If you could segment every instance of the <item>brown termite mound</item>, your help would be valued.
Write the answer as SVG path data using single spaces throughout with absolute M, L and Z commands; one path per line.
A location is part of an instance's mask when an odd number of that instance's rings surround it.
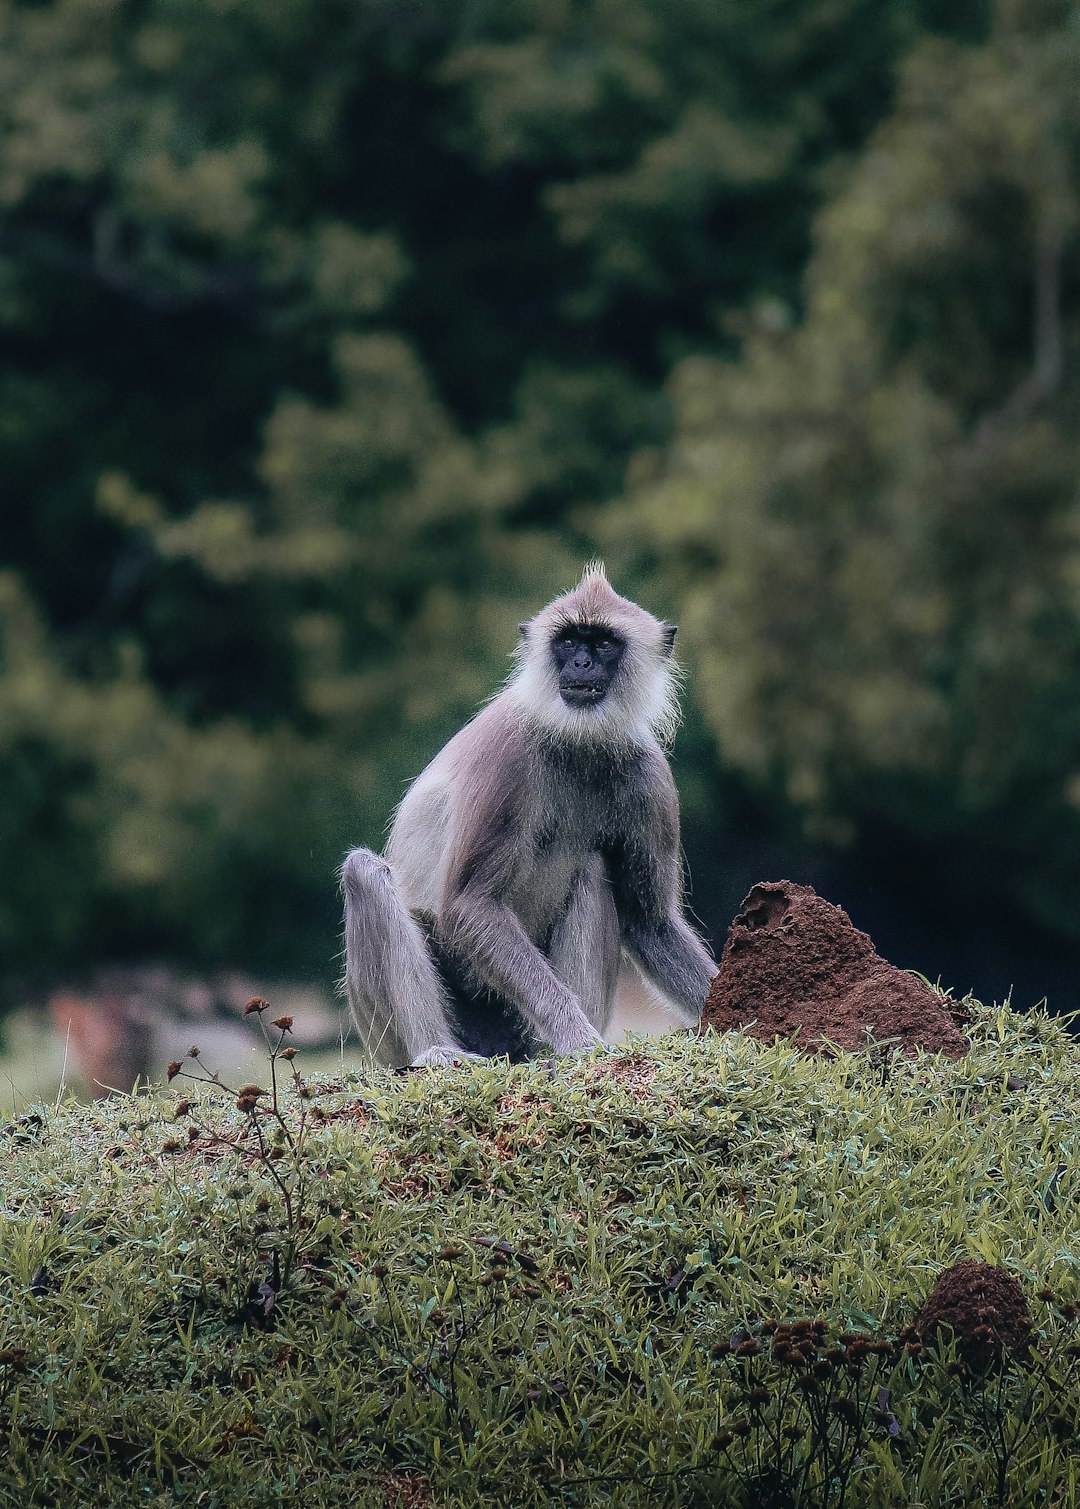
M 970 1045 L 957 1024 L 965 1018 L 956 1003 L 944 1000 L 920 978 L 889 963 L 878 954 L 869 935 L 855 928 L 846 913 L 805 886 L 783 881 L 758 883 L 749 892 L 731 926 L 718 971 L 706 1001 L 702 1025 L 719 1031 L 741 1029 L 763 1040 L 789 1036 L 810 1052 L 827 1042 L 853 1052 L 886 1041 L 912 1056 L 918 1048 L 960 1058 Z
M 924 1342 L 955 1338 L 958 1353 L 971 1367 L 985 1367 L 1005 1350 L 1021 1361 L 1028 1356 L 1033 1337 L 1029 1306 L 1023 1290 L 1015 1276 L 1005 1268 L 974 1260 L 964 1260 L 940 1272 L 934 1288 L 916 1316 L 914 1328 Z

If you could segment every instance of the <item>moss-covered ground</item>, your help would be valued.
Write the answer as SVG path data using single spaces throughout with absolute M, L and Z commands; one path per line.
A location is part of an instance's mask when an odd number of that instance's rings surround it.
M 1073 1304 L 1080 1293 L 1080 1052 L 1062 1028 L 1045 1017 L 974 1006 L 973 1051 L 961 1061 L 895 1059 L 886 1050 L 811 1058 L 735 1034 L 650 1040 L 590 1058 L 292 1082 L 302 1060 L 276 1057 L 277 1098 L 192 1084 L 193 1060 L 167 1089 L 98 1104 L 44 1109 L 0 1125 L 0 1503 L 24 1505 L 430 1505 L 1080 1503 Z M 1026 1287 L 1041 1345 L 1032 1358 L 972 1375 L 949 1353 L 868 1347 L 901 1331 L 943 1267 L 965 1256 L 1007 1265 Z M 793 1371 L 772 1360 L 764 1321 L 826 1321 L 819 1359 Z

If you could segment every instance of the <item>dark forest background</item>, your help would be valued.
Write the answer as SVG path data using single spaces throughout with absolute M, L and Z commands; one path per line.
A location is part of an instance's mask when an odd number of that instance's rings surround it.
M 4 1004 L 110 961 L 151 958 L 332 981 L 339 938 L 335 867 L 351 843 L 377 843 L 404 784 L 504 676 L 516 626 L 600 552 L 617 586 L 678 623 L 691 691 L 676 758 L 696 910 L 716 941 L 749 884 L 787 872 L 842 902 L 894 960 L 985 995 L 1080 1007 L 1080 225 L 1080 7 L 1051 0 L 521 0 L 5 0 L 0 16 L 0 992 Z

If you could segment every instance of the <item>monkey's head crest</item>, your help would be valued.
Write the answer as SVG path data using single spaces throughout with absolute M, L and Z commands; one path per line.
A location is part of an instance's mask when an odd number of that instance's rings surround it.
M 521 624 L 516 667 L 503 694 L 531 724 L 560 739 L 583 743 L 617 745 L 658 740 L 664 747 L 672 741 L 679 717 L 677 693 L 679 673 L 673 659 L 675 628 L 613 591 L 601 560 L 588 563 L 577 586 L 552 601 L 533 618 Z M 567 701 L 565 660 L 560 684 L 560 646 L 578 645 L 587 663 L 598 645 L 600 655 L 611 659 L 610 679 L 598 700 Z M 618 647 L 618 654 L 611 658 L 606 644 Z

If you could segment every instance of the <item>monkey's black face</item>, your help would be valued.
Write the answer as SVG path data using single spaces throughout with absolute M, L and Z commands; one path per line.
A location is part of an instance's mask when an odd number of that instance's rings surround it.
M 598 705 L 606 696 L 625 650 L 625 642 L 619 635 L 602 626 L 578 624 L 562 628 L 552 639 L 552 652 L 557 671 L 560 696 L 567 706 L 581 708 Z

